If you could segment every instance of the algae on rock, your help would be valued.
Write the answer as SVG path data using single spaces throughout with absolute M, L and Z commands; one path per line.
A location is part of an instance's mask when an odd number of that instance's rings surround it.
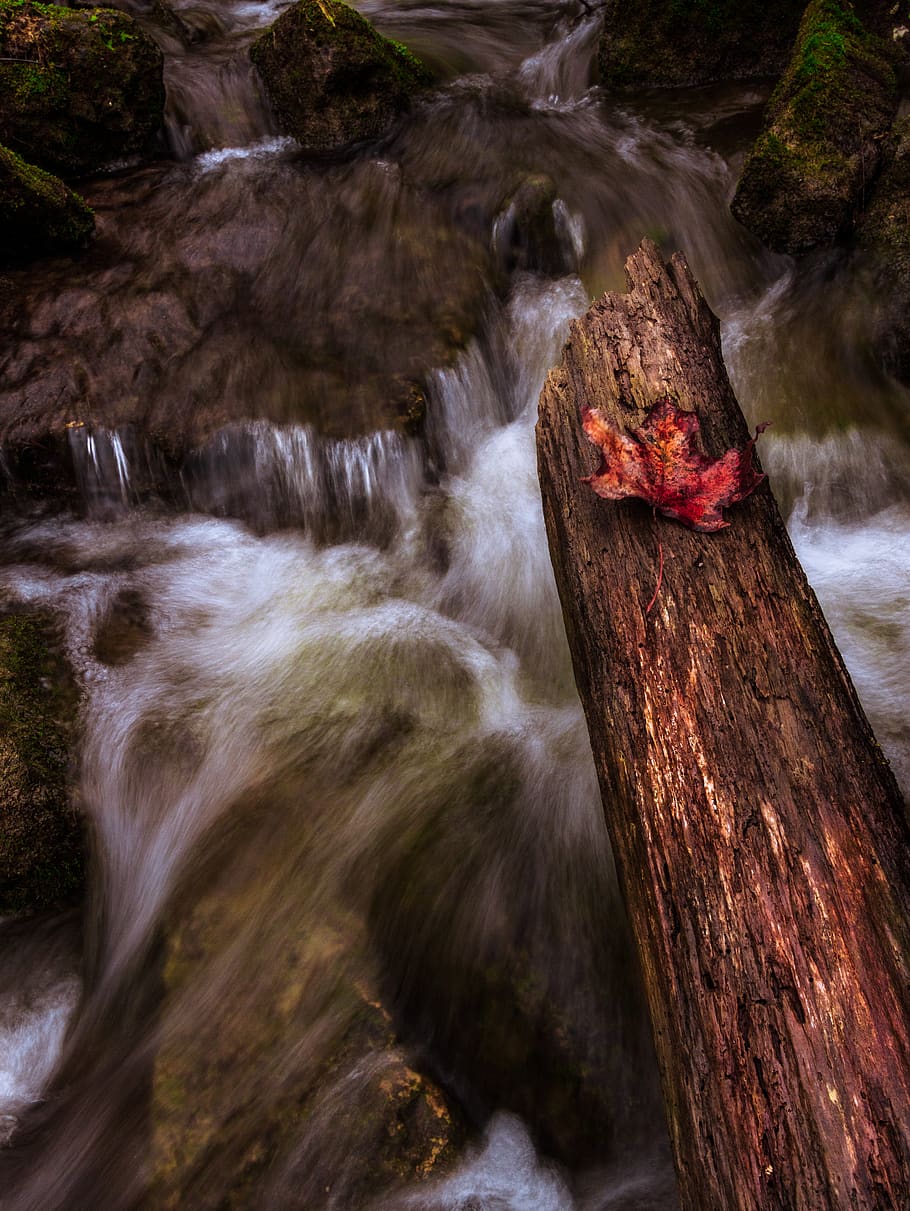
M 69 797 L 71 728 L 75 691 L 56 650 L 53 629 L 48 619 L 40 615 L 15 614 L 0 618 L 0 915 L 17 914 L 57 907 L 77 901 L 83 892 L 84 856 L 82 829 Z
M 748 157 L 732 206 L 733 215 L 775 251 L 799 254 L 831 243 L 848 230 L 863 205 L 881 161 L 881 142 L 894 117 L 898 101 L 894 46 L 864 26 L 849 0 L 812 0 L 806 11 L 790 63 L 767 107 L 764 128 Z
M 281 128 L 309 150 L 327 151 L 381 136 L 409 105 L 413 96 L 429 84 L 428 70 L 403 46 L 381 36 L 363 16 L 340 0 L 298 0 L 250 47 L 250 55 L 259 72 Z
M 22 261 L 46 254 L 71 251 L 86 246 L 94 232 L 94 214 L 84 201 L 55 176 L 27 163 L 0 144 L 0 262 Z
M 644 0 L 633 7 L 621 0 L 608 0 L 603 7 L 604 23 L 598 58 L 602 82 L 612 88 L 673 87 L 741 79 L 771 78 L 783 69 L 804 7 L 804 0 L 667 0 Z
M 109 9 L 73 9 L 23 0 L 0 0 L 0 140 L 30 161 L 65 177 L 89 174 L 117 160 L 149 151 L 162 124 L 164 100 L 163 62 L 160 50 L 131 16 Z

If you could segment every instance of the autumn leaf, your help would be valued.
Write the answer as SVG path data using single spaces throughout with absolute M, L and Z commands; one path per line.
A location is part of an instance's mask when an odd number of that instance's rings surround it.
M 741 450 L 731 449 L 715 460 L 706 456 L 695 442 L 701 426 L 696 414 L 681 409 L 667 397 L 653 404 L 641 426 L 624 435 L 611 427 L 597 410 L 586 406 L 581 412 L 585 435 L 602 451 L 601 463 L 595 474 L 584 479 L 600 497 L 613 500 L 637 497 L 690 528 L 704 532 L 714 532 L 731 524 L 722 515 L 722 509 L 745 498 L 767 477 L 753 468 L 754 440 L 768 425 L 759 425 L 754 438 Z

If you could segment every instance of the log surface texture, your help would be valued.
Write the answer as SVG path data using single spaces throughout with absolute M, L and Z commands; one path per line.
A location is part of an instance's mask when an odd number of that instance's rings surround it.
M 873 736 L 766 482 L 729 513 L 730 528 L 714 534 L 692 532 L 636 501 L 604 502 L 580 479 L 596 470 L 600 455 L 583 434 L 578 410 L 586 400 L 621 430 L 638 426 L 652 402 L 666 395 L 700 416 L 704 449 L 713 457 L 748 440 L 747 427 L 724 370 L 717 321 L 680 255 L 664 266 L 656 246 L 646 241 L 626 265 L 629 294 L 607 294 L 573 325 L 561 365 L 551 372 L 542 392 L 537 436 L 539 469 L 550 548 L 613 845 L 645 977 L 684 1209 L 691 1211 L 878 1209 L 910 1208 L 910 841 L 899 790 Z M 666 559 L 662 590 L 649 616 L 644 613 L 655 583 L 660 539 Z

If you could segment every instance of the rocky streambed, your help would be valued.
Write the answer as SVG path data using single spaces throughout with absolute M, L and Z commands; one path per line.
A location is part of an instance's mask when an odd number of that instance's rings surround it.
M 856 6 L 843 34 L 824 5 L 697 6 L 681 38 L 671 4 L 649 22 L 572 3 L 364 4 L 361 17 L 336 3 L 130 4 L 128 13 L 0 1 L 0 212 L 5 230 L 0 278 L 0 742 L 8 759 L 2 787 L 3 924 L 1 931 L 0 1187 L 10 1208 L 244 1207 L 669 1208 L 676 1199 L 651 1046 L 543 536 L 532 439 L 538 393 L 573 317 L 602 289 L 620 287 L 622 262 L 644 233 L 686 253 L 722 323 L 727 364 L 751 421 L 774 421 L 761 446 L 792 535 L 884 748 L 908 786 L 906 545 L 910 472 L 900 313 L 904 189 L 899 28 Z M 842 215 L 800 258 L 766 248 L 729 211 L 746 158 L 748 183 L 766 140 L 797 138 L 786 107 L 825 93 L 801 77 L 808 52 L 834 55 L 838 88 L 880 56 L 881 127 L 842 144 Z M 8 848 L 26 819 L 33 862 Z M 871 138 L 879 165 L 856 175 Z M 785 198 L 762 206 L 797 219 Z

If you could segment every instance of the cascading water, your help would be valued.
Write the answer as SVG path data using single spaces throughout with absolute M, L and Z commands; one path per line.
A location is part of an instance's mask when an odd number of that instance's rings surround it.
M 6 375 L 65 391 L 62 366 L 82 365 L 68 438 L 80 501 L 73 513 L 9 515 L 3 526 L 2 600 L 47 606 L 60 616 L 84 698 L 79 797 L 92 823 L 94 873 L 81 962 L 72 920 L 0 929 L 0 1140 L 0 1205 L 12 1211 L 135 1208 L 155 1180 L 167 1205 L 172 1158 L 197 1153 L 182 1205 L 225 1206 L 241 1160 L 292 1088 L 311 1087 L 331 1043 L 356 1016 L 357 988 L 389 1005 L 398 1035 L 464 1109 L 476 1135 L 452 1175 L 379 1198 L 377 1207 L 520 1211 L 673 1208 L 673 1182 L 647 1029 L 549 564 L 537 488 L 533 429 L 541 380 L 592 294 L 621 284 L 621 262 L 645 232 L 684 249 L 722 321 L 729 368 L 750 420 L 774 420 L 761 453 L 880 740 L 908 785 L 910 746 L 904 715 L 910 660 L 907 590 L 910 477 L 905 393 L 863 360 L 863 304 L 849 264 L 802 266 L 760 252 L 725 210 L 755 95 L 739 89 L 611 109 L 590 83 L 595 27 L 583 11 L 539 3 L 364 6 L 379 27 L 423 53 L 450 78 L 385 142 L 342 163 L 306 164 L 271 129 L 238 51 L 278 10 L 265 5 L 175 9 L 206 36 L 168 43 L 174 163 L 96 185 L 109 242 L 86 262 L 16 277 L 22 305 Z M 340 1063 L 285 1140 L 282 1165 L 256 1178 L 248 1206 L 360 1207 L 349 1113 L 376 1077 L 374 1061 Z M 428 347 L 426 424 L 415 437 L 370 424 L 374 403 Z M 149 436 L 177 419 L 192 410 L 193 453 L 176 461 Z M 542 201 L 527 241 L 520 190 L 529 179 Z M 120 404 L 140 391 L 147 401 L 145 430 Z M 241 112 L 230 128 L 206 116 Z

